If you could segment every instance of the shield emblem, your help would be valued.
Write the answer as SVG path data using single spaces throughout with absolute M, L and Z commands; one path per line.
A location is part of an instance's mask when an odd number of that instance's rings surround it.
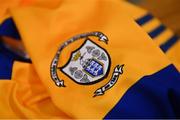
M 108 75 L 111 62 L 110 59 L 109 55 L 106 50 L 101 47 L 97 44 L 88 38 L 87 38 L 83 44 L 76 50 L 72 52 L 70 58 L 66 64 L 62 67 L 61 66 L 60 70 L 69 77 L 75 82 L 79 84 L 86 85 L 93 84 L 99 82 L 104 79 Z

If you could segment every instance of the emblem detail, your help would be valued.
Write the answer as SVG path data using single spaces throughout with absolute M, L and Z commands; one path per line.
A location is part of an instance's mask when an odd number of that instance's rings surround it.
M 88 38 L 87 38 L 80 48 L 79 48 L 71 54 L 71 58 L 69 60 L 66 65 L 59 69 L 68 76 L 74 81 L 79 84 L 87 85 L 96 83 L 100 81 L 105 77 L 106 77 L 109 71 L 110 63 L 111 63 L 110 58 L 108 54 L 105 50 L 95 43 L 93 42 Z M 106 61 L 105 61 L 102 59 L 97 59 L 99 58 L 102 53 L 106 59 Z M 86 48 L 93 48 L 95 49 L 91 52 L 88 52 L 89 49 Z M 84 79 L 83 77 L 84 75 Z
M 51 63 L 50 70 L 50 74 L 52 79 L 58 87 L 65 87 L 65 85 L 64 80 L 60 79 L 57 73 L 57 70 L 59 70 L 65 74 L 75 82 L 82 85 L 90 85 L 99 82 L 104 79 L 108 76 L 111 64 L 111 60 L 109 55 L 107 51 L 103 48 L 91 40 L 89 37 L 92 36 L 98 37 L 100 41 L 105 43 L 108 44 L 108 39 L 103 33 L 99 32 L 88 32 L 90 33 L 81 34 L 73 37 L 68 40 L 60 46 L 54 58 Z M 67 63 L 62 67 L 58 67 L 59 60 L 62 50 L 70 44 L 80 39 L 85 37 L 85 42 L 77 49 L 71 53 L 71 55 Z M 123 65 L 117 65 L 115 69 L 111 79 L 107 84 L 96 90 L 94 94 L 94 98 L 96 96 L 102 95 L 104 94 L 106 90 L 110 89 L 117 81 L 119 77 L 119 75 L 123 73 Z

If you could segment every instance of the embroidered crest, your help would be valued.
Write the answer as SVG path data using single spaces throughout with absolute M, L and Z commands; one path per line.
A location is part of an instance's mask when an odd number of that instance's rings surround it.
M 110 58 L 108 54 L 105 50 L 95 43 L 88 38 L 87 38 L 80 48 L 79 48 L 71 54 L 71 57 L 65 66 L 59 69 L 77 83 L 85 85 L 92 84 L 96 83 L 100 81 L 105 77 L 106 77 L 109 71 L 111 60 L 110 62 Z
M 103 33 L 99 32 L 91 32 L 89 33 L 81 34 L 71 38 L 61 45 L 58 50 L 51 64 L 50 71 L 52 80 L 54 81 L 57 86 L 61 87 L 65 87 L 65 85 L 64 80 L 60 79 L 57 73 L 57 70 L 59 70 L 65 74 L 72 80 L 77 83 L 81 85 L 91 85 L 96 83 L 99 82 L 104 79 L 108 76 L 111 64 L 111 60 L 109 55 L 107 51 L 103 48 L 91 40 L 89 37 L 92 36 L 98 37 L 100 41 L 105 43 L 108 44 L 108 38 Z M 79 48 L 72 52 L 70 57 L 67 63 L 62 67 L 58 67 L 59 58 L 62 51 L 62 50 L 70 44 L 82 38 L 87 38 L 84 42 Z M 111 78 L 108 83 L 98 89 L 94 92 L 94 97 L 96 96 L 103 95 L 105 92 L 107 90 L 114 86 L 117 81 L 119 77 L 123 72 L 123 66 L 125 65 L 117 65 L 114 69 L 114 71 Z

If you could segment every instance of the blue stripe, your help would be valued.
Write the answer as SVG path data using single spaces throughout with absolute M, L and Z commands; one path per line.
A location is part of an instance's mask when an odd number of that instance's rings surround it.
M 105 117 L 106 119 L 109 118 L 113 119 L 118 118 L 148 118 L 180 118 L 180 74 L 177 70 L 173 65 L 170 65 L 165 68 L 154 74 L 149 76 L 146 76 L 141 79 L 129 89 L 115 106 Z
M 176 35 L 173 36 L 163 44 L 159 46 L 161 47 L 160 48 L 164 51 L 162 52 L 167 52 L 169 48 L 170 49 L 177 41 L 178 43 L 179 37 Z
M 10 80 L 11 78 L 13 63 L 15 61 L 20 61 L 24 62 L 31 63 L 31 60 L 30 59 L 26 59 L 10 51 L 4 46 L 2 42 L 0 42 L 0 79 L 3 79 Z
M 21 39 L 17 29 L 12 18 L 9 18 L 5 20 L 0 26 L 0 36 L 6 36 L 19 40 Z
M 161 25 L 159 26 L 149 33 L 148 33 L 151 38 L 155 38 L 156 37 L 163 32 L 166 28 L 164 25 Z
M 146 14 L 146 15 L 136 20 L 137 24 L 141 25 L 141 26 L 146 23 L 152 19 L 153 19 L 153 16 L 150 14 Z

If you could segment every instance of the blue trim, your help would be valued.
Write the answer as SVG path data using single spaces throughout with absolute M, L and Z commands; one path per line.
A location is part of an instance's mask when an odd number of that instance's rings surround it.
M 0 26 L 0 36 L 6 36 L 11 37 L 17 40 L 20 40 L 21 38 L 16 27 L 12 18 L 9 18 L 5 20 Z
M 156 37 L 163 32 L 166 28 L 164 25 L 161 25 L 159 26 L 149 33 L 148 33 L 151 38 L 155 38 Z
M 164 51 L 162 52 L 167 52 L 169 48 L 170 49 L 177 41 L 178 43 L 179 37 L 176 35 L 173 36 L 163 44 L 159 46 L 161 47 L 160 48 Z
M 137 24 L 141 25 L 141 26 L 148 22 L 149 21 L 153 19 L 153 16 L 152 15 L 148 13 L 149 14 L 147 14 L 144 16 L 136 20 Z
M 141 79 L 130 88 L 128 90 L 123 96 L 120 100 L 115 106 L 105 117 L 106 119 L 109 118 L 145 118 L 157 118 L 180 118 L 180 74 L 177 70 L 173 65 L 169 65 L 169 66 L 152 75 L 146 76 Z M 112 98 L 113 100 L 113 95 Z
M 169 49 L 177 42 L 178 42 L 179 38 L 177 35 L 175 35 L 173 36 L 163 44 L 161 45 L 160 46 L 160 47 L 165 54 L 168 50 Z M 165 31 L 166 27 L 165 26 L 161 24 L 162 25 L 160 25 L 153 30 L 149 33 L 148 33 L 151 38 L 153 39 L 158 36 L 164 31 Z M 144 16 L 143 17 L 136 20 L 135 20 L 137 23 L 138 24 L 141 26 L 151 20 L 153 17 L 151 14 L 148 14 Z
M 31 63 L 31 60 L 30 59 L 26 59 L 16 54 L 11 51 L 10 51 L 4 46 L 2 42 L 0 42 L 0 79 L 4 79 L 9 80 L 11 79 L 11 76 L 13 64 L 14 61 L 20 61 L 24 62 Z

